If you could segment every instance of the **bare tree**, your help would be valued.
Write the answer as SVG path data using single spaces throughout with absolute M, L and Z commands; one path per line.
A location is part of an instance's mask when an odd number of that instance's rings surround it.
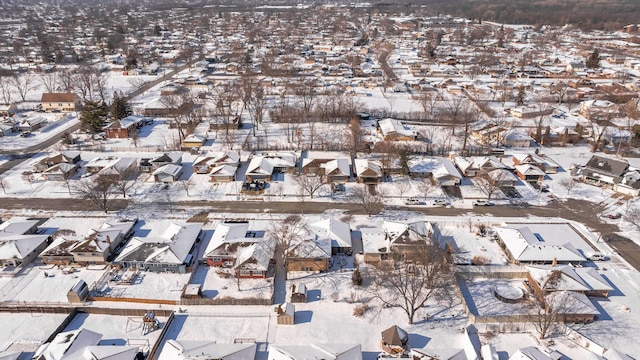
M 7 188 L 8 190 L 11 186 L 11 185 L 8 179 L 4 176 L 3 176 L 1 177 L 0 178 L 0 186 L 2 189 L 4 194 L 6 195 L 7 193 Z
M 75 190 L 85 199 L 91 201 L 93 204 L 106 213 L 109 211 L 113 198 L 117 190 L 116 184 L 118 179 L 117 179 L 116 175 L 108 175 L 98 174 L 88 179 L 81 181 L 75 186 Z
M 601 148 L 602 139 L 604 135 L 607 131 L 608 127 L 612 125 L 611 120 L 615 117 L 617 109 L 610 109 L 599 112 L 597 112 L 589 109 L 587 113 L 589 122 L 588 125 L 591 130 L 593 141 L 591 148 L 593 154 Z
M 275 250 L 274 257 L 278 270 L 283 271 L 285 279 L 287 279 L 288 268 L 292 257 L 292 250 L 296 244 L 302 241 L 308 232 L 301 216 L 297 215 L 289 215 L 281 222 L 274 222 L 267 231 L 269 235 L 275 242 Z
M 47 92 L 52 93 L 56 92 L 58 87 L 58 73 L 56 72 L 46 72 L 41 75 L 39 79 L 41 84 L 44 86 Z
M 403 262 L 391 263 L 385 262 L 374 270 L 370 291 L 373 297 L 381 301 L 384 305 L 398 307 L 406 313 L 409 324 L 413 324 L 416 312 L 432 299 L 449 297 L 451 286 L 454 282 L 453 270 L 446 251 L 437 244 L 428 242 L 424 247 L 417 247 L 412 254 L 408 254 Z
M 430 177 L 426 177 L 422 179 L 422 180 L 418 185 L 419 192 L 420 191 L 423 195 L 426 202 L 427 198 L 431 193 L 435 187 Z
M 31 171 L 25 171 L 21 173 L 21 176 L 24 181 L 29 183 L 31 189 L 33 189 L 33 185 L 32 184 L 34 180 L 34 173 Z
M 27 73 L 20 76 L 16 74 L 10 78 L 14 89 L 19 95 L 22 101 L 24 102 L 28 93 L 32 90 L 36 88 L 33 75 L 31 73 Z
M 193 116 L 192 118 L 195 105 L 194 100 L 188 92 L 183 94 L 174 94 L 162 96 L 160 101 L 167 110 L 173 125 L 177 128 L 179 136 L 178 141 L 182 141 L 187 135 L 194 121 Z
M 529 305 L 529 315 L 533 325 L 538 333 L 540 339 L 544 339 L 555 324 L 563 320 L 563 315 L 578 304 L 574 304 L 575 299 L 566 291 L 555 291 L 563 273 L 559 270 L 553 270 L 540 286 L 542 292 L 532 300 Z
M 493 172 L 481 171 L 476 178 L 477 180 L 475 183 L 486 196 L 487 194 L 487 200 L 490 200 L 494 193 L 500 189 L 502 181 L 506 180 L 508 175 L 504 171 L 498 170 L 493 171 L 499 171 L 499 173 Z
M 640 208 L 635 207 L 637 208 L 629 208 L 626 212 L 624 218 L 624 219 L 638 228 L 640 228 Z
M 565 189 L 567 190 L 567 195 L 569 195 L 569 194 L 574 187 L 578 185 L 578 183 L 575 179 L 571 178 L 565 178 L 560 181 L 560 185 Z
M 195 183 L 193 176 L 191 176 L 187 179 L 185 179 L 178 181 L 178 183 L 185 191 L 187 196 L 189 197 L 191 196 L 189 192 Z
M 58 77 L 58 81 L 61 89 L 61 91 L 69 93 L 73 91 L 74 91 L 76 80 L 76 75 L 70 70 L 64 70 L 59 73 Z
M 133 188 L 136 184 L 136 180 L 139 174 L 136 169 L 130 169 L 122 172 L 117 180 L 114 184 L 115 188 L 122 194 L 123 198 L 125 198 L 128 191 Z
M 415 97 L 414 95 L 414 100 L 418 101 L 423 111 L 423 116 L 425 120 L 429 117 L 432 117 L 434 108 L 437 101 L 438 95 L 436 91 L 420 91 Z
M 294 181 L 298 186 L 302 192 L 302 193 L 308 195 L 312 199 L 317 191 L 326 185 L 325 182 L 325 176 L 318 174 L 300 174 L 292 176 Z
M 12 102 L 12 96 L 14 91 L 11 80 L 9 82 L 10 77 L 5 76 L 1 76 L 3 77 L 0 77 L 0 96 L 3 103 L 7 104 L 11 104 Z
M 84 101 L 93 101 L 98 100 L 105 101 L 107 87 L 108 73 L 102 73 L 98 68 L 90 66 L 80 67 L 72 78 L 74 88 L 78 90 L 81 96 Z
M 349 202 L 359 205 L 367 214 L 369 216 L 380 212 L 384 208 L 383 195 L 378 191 L 377 193 L 373 194 L 370 192 L 367 185 L 362 184 L 364 185 L 355 187 L 351 194 L 349 194 L 348 199 Z
M 395 190 L 398 195 L 402 199 L 404 194 L 411 188 L 410 183 L 404 178 L 403 178 L 399 180 L 401 181 L 394 182 L 395 186 Z

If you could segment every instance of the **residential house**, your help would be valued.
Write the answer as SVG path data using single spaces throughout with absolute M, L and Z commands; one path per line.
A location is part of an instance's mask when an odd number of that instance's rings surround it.
M 142 127 L 144 120 L 141 116 L 132 115 L 122 119 L 114 121 L 102 128 L 107 138 L 130 138 L 134 132 L 137 132 L 140 127 Z
M 103 335 L 83 328 L 80 329 L 58 333 L 51 341 L 40 346 L 36 351 L 33 357 L 34 360 L 82 360 L 86 359 L 97 360 L 107 360 L 111 359 L 124 360 L 136 360 L 140 348 L 136 345 L 101 345 Z
M 248 165 L 245 175 L 248 182 L 258 181 L 262 181 L 269 182 L 271 178 L 274 171 L 274 166 L 271 161 L 267 158 L 260 156 L 252 157 L 252 158 Z
M 17 267 L 27 265 L 32 261 L 48 246 L 50 239 L 49 235 L 41 235 L 37 234 L 37 226 L 40 220 L 32 220 L 24 218 L 18 218 L 14 217 L 0 224 L 0 267 Z
M 16 104 L 0 104 L 0 117 L 10 117 L 14 115 L 18 112 L 18 109 Z
M 325 176 L 325 183 L 346 183 L 350 181 L 351 175 L 351 163 L 350 159 L 346 158 L 337 158 L 339 159 L 330 160 L 320 165 L 320 169 L 321 168 Z
M 607 127 L 603 134 L 601 138 L 614 145 L 620 144 L 627 143 L 633 138 L 633 134 L 629 131 L 624 129 L 620 129 L 615 127 Z
M 496 169 L 486 173 L 493 183 L 500 187 L 512 187 L 516 185 L 519 181 L 518 177 L 510 171 L 506 169 Z
M 562 291 L 569 291 L 582 293 L 588 296 L 599 297 L 607 297 L 610 291 L 614 290 L 604 277 L 598 272 L 596 268 L 586 267 L 575 267 L 568 265 L 536 265 L 526 267 L 528 272 L 527 277 L 530 286 L 537 297 L 545 297 L 549 292 Z
M 156 227 L 157 231 L 152 231 L 148 236 L 135 236 L 127 243 L 113 263 L 128 268 L 135 268 L 157 272 L 170 272 L 185 273 L 190 270 L 193 260 L 193 251 L 196 244 L 201 240 L 201 233 L 202 223 L 187 223 L 181 224 L 169 223 L 163 226 Z
M 106 264 L 117 249 L 128 239 L 133 235 L 134 227 L 137 221 L 111 221 L 103 224 L 99 229 L 93 230 L 75 247 L 70 251 L 74 258 L 74 262 L 82 265 L 95 264 Z
M 628 171 L 629 167 L 628 161 L 624 159 L 619 160 L 598 155 L 593 155 L 586 164 L 582 172 L 582 178 L 587 181 L 593 182 L 597 184 L 602 184 L 613 185 L 621 182 L 625 173 Z
M 477 359 L 477 356 L 471 357 L 467 357 L 464 349 L 448 348 L 425 348 L 427 347 L 419 349 L 413 347 L 410 351 L 410 355 L 412 360 L 473 360 Z
M 74 263 L 74 258 L 71 252 L 84 238 L 80 236 L 66 235 L 64 236 L 58 236 L 40 253 L 39 257 L 44 264 L 67 265 Z
M 236 180 L 236 174 L 238 169 L 238 165 L 223 164 L 213 168 L 209 174 L 210 182 L 232 182 Z
M 527 164 L 535 166 L 547 174 L 556 174 L 560 166 L 554 161 L 548 157 L 544 155 L 525 153 L 517 153 L 512 155 L 513 165 L 523 165 Z
M 433 170 L 432 175 L 433 180 L 440 186 L 459 186 L 463 178 L 462 175 L 458 170 L 452 161 L 448 159 L 441 159 L 440 165 Z
M 360 228 L 365 262 L 377 264 L 387 260 L 402 259 L 408 255 L 413 254 L 419 249 L 427 245 L 432 239 L 434 235 L 434 229 L 431 223 L 425 221 L 403 222 L 384 221 L 380 226 L 372 227 L 364 227 Z
M 47 120 L 43 117 L 28 117 L 30 118 L 26 118 L 19 122 L 18 126 L 18 130 L 21 132 L 31 132 L 39 129 L 43 127 L 47 124 Z
M 489 172 L 498 169 L 505 169 L 506 165 L 502 163 L 500 159 L 494 156 L 476 157 L 469 157 L 455 156 L 453 160 L 456 166 L 459 168 L 461 173 L 466 177 L 474 177 L 482 173 Z
M 308 225 L 309 230 L 319 238 L 327 238 L 331 240 L 331 255 L 341 254 L 352 255 L 352 245 L 351 230 L 349 224 L 332 218 L 328 218 Z
M 354 172 L 358 183 L 369 184 L 377 184 L 381 182 L 383 178 L 383 169 L 382 162 L 377 160 L 363 159 L 353 159 Z
M 42 176 L 45 180 L 52 181 L 63 181 L 69 179 L 74 176 L 77 172 L 79 168 L 77 164 L 59 163 L 49 168 L 42 172 Z
M 48 112 L 53 111 L 58 111 L 69 112 L 78 110 L 80 105 L 80 101 L 78 96 L 74 93 L 44 93 L 41 98 L 40 104 L 42 109 L 43 110 Z
M 554 109 L 550 107 L 544 108 L 546 107 L 541 107 L 533 105 L 529 106 L 521 106 L 509 109 L 509 112 L 512 116 L 520 118 L 531 118 L 548 115 L 552 114 Z
M 403 125 L 401 121 L 395 119 L 387 118 L 378 121 L 378 128 L 380 133 L 385 141 L 412 141 L 416 139 L 416 132 L 410 129 Z
M 313 359 L 336 360 L 363 360 L 361 346 L 357 344 L 313 344 L 311 345 L 289 345 L 285 346 L 277 345 L 271 345 L 269 348 L 268 360 L 304 360 Z
M 207 137 L 205 135 L 191 134 L 187 136 L 186 136 L 184 140 L 182 142 L 182 147 L 188 149 L 199 148 L 203 146 L 206 142 L 207 141 Z
M 441 163 L 440 159 L 436 158 L 428 157 L 411 157 L 407 163 L 409 170 L 409 176 L 413 179 L 426 179 L 424 178 L 432 179 L 434 171 L 441 167 Z
M 613 190 L 619 193 L 636 197 L 640 195 L 640 171 L 635 170 L 626 172 L 620 182 L 615 184 Z
M 33 171 L 37 173 L 46 171 L 48 169 L 56 165 L 63 163 L 72 164 L 76 164 L 80 161 L 81 157 L 79 152 L 62 152 L 51 156 L 48 156 L 36 162 L 32 167 Z
M 164 345 L 160 354 L 158 360 L 228 360 L 254 360 L 257 346 L 255 343 L 237 343 L 229 344 L 212 341 L 167 340 Z
M 122 158 L 110 156 L 100 157 L 92 159 L 85 164 L 85 173 L 97 174 L 98 173 L 121 176 L 135 171 L 137 163 L 137 159 L 131 158 Z
M 235 165 L 235 167 L 238 167 L 240 162 L 240 155 L 238 151 L 232 150 L 224 152 L 218 152 L 208 153 L 196 159 L 193 163 L 194 172 L 200 174 L 206 174 L 210 173 L 213 169 L 222 165 Z
M 251 245 L 261 240 L 264 236 L 264 231 L 250 230 L 248 221 L 224 221 L 216 226 L 211 239 L 208 244 L 203 257 L 207 265 L 212 266 L 232 268 L 234 265 L 237 254 L 238 248 Z
M 579 113 L 586 118 L 590 120 L 598 122 L 601 121 L 608 121 L 619 115 L 619 111 L 615 103 L 607 100 L 588 100 L 580 103 Z
M 503 140 L 504 146 L 511 147 L 531 147 L 535 140 L 521 130 L 517 129 L 513 129 L 505 132 L 503 136 Z
M 542 182 L 545 177 L 546 173 L 536 166 L 529 164 L 522 165 L 515 165 L 515 172 L 518 177 L 519 178 L 524 181 L 531 182 Z
M 151 158 L 142 158 L 139 162 L 138 167 L 141 172 L 145 172 L 149 173 L 154 171 L 163 166 L 169 164 L 173 164 L 178 165 L 182 164 L 182 157 L 183 153 L 179 152 L 171 152 L 169 153 L 164 153 L 155 157 Z
M 237 257 L 233 267 L 236 278 L 267 278 L 272 271 L 275 264 L 274 258 L 275 246 L 275 241 L 270 238 L 264 238 L 248 246 L 238 248 Z
M 566 237 L 567 231 L 557 231 L 557 236 L 548 236 L 544 237 L 535 233 L 527 226 L 504 226 L 495 228 L 498 241 L 504 246 L 504 250 L 508 258 L 512 263 L 519 264 L 551 264 L 555 262 L 560 264 L 571 263 L 581 263 L 587 260 L 585 258 Z
M 175 164 L 169 164 L 162 166 L 155 170 L 152 174 L 155 182 L 171 183 L 178 181 L 183 172 L 183 168 L 182 164 L 177 165 Z
M 296 166 L 298 156 L 295 152 L 281 151 L 275 152 L 255 152 L 251 157 L 262 157 L 268 159 L 272 166 L 274 174 L 279 173 L 285 174 L 286 173 L 292 173 Z
M 332 239 L 321 237 L 315 234 L 310 237 L 304 239 L 293 244 L 286 250 L 288 260 L 287 271 L 305 271 L 318 273 L 321 272 L 327 272 L 329 269 L 329 260 L 331 259 L 332 249 L 331 245 Z
M 514 354 L 509 357 L 509 360 L 560 360 L 563 356 L 561 353 L 547 349 L 543 351 L 535 347 L 530 346 L 517 350 Z

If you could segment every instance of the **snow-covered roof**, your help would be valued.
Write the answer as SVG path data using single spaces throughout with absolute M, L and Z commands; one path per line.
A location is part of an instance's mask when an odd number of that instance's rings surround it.
M 249 222 L 224 222 L 217 225 L 204 253 L 205 256 L 211 256 L 215 250 L 226 244 L 243 243 L 254 243 L 260 239 L 252 236 L 247 237 L 247 234 L 249 226 Z
M 320 238 L 327 238 L 331 240 L 331 247 L 352 247 L 351 233 L 349 224 L 332 218 L 328 218 L 314 223 L 308 225 L 308 228 Z
M 551 352 L 544 352 L 535 347 L 530 346 L 528 347 L 522 348 L 515 352 L 508 360 L 557 360 L 559 357 L 551 357 Z
M 256 348 L 256 343 L 244 343 L 233 344 L 217 343 L 213 341 L 194 341 L 172 340 L 167 340 L 158 359 L 161 360 L 193 360 L 206 358 L 207 359 L 242 360 L 251 360 L 255 358 Z
M 216 166 L 212 168 L 208 175 L 211 176 L 233 176 L 237 173 L 238 166 L 234 164 L 221 164 L 223 165 Z
M 391 245 L 396 243 L 417 242 L 425 242 L 430 239 L 430 238 L 433 233 L 433 229 L 430 223 L 426 221 L 402 222 L 384 221 L 382 227 L 386 233 L 387 238 Z
M 356 174 L 357 176 L 361 176 L 364 172 L 372 172 L 376 176 L 382 176 L 382 164 L 380 161 L 368 159 L 354 159 L 354 163 Z
M 415 131 L 409 129 L 404 126 L 401 121 L 395 119 L 387 118 L 378 121 L 378 125 L 381 131 L 383 136 L 387 136 L 391 134 L 397 134 L 405 136 L 414 137 L 416 135 Z
M 567 265 L 549 266 L 551 265 L 537 265 L 535 266 L 527 266 L 527 269 L 532 278 L 539 284 L 544 284 L 554 271 L 559 271 L 561 276 L 552 284 L 547 284 L 544 289 L 551 290 L 562 290 L 586 292 L 593 291 L 612 291 L 613 289 L 605 279 L 599 274 L 595 268 L 577 268 Z
M 391 250 L 389 248 L 390 244 L 387 240 L 386 231 L 381 227 L 362 227 L 360 229 L 363 246 L 363 253 L 368 254 L 387 253 Z
M 420 349 L 412 348 L 411 351 L 414 359 L 419 360 L 425 359 L 426 360 L 434 359 L 443 360 L 469 360 L 465 353 L 464 349 L 444 348 L 437 349 L 431 348 L 422 348 Z
M 240 268 L 244 270 L 252 270 L 267 271 L 270 263 L 273 258 L 275 249 L 275 240 L 268 238 L 264 238 L 259 241 L 248 246 L 239 248 L 234 268 Z
M 165 231 L 159 237 L 143 237 L 135 236 L 129 241 L 114 262 L 136 261 L 150 263 L 183 264 L 185 261 L 198 236 L 203 225 L 202 223 L 187 223 L 180 225 L 174 223 L 170 223 L 165 227 Z
M 439 179 L 445 177 L 454 177 L 462 180 L 462 175 L 451 160 L 447 159 L 441 159 L 441 165 L 436 168 L 432 173 L 435 179 Z
M 546 173 L 536 166 L 529 164 L 526 164 L 522 165 L 516 165 L 515 168 L 519 173 L 524 175 L 527 176 L 544 176 L 545 174 Z
M 252 158 L 247 168 L 246 173 L 248 175 L 271 175 L 273 172 L 273 165 L 271 161 L 264 157 L 258 156 Z
M 545 296 L 545 302 L 553 308 L 555 307 L 560 314 L 569 314 L 592 315 L 600 315 L 600 311 L 595 306 L 589 298 L 589 297 L 582 293 L 571 291 L 555 291 L 557 292 L 552 292 Z
M 163 174 L 169 175 L 175 177 L 179 176 L 182 171 L 182 165 L 178 164 L 167 164 L 160 167 L 154 171 L 152 175 L 156 175 Z
M 362 353 L 360 344 L 314 344 L 309 346 L 299 345 L 290 345 L 286 346 L 276 345 L 269 346 L 269 360 L 303 360 L 314 359 L 337 360 L 362 360 Z
M 515 260 L 522 262 L 533 262 L 538 261 L 551 262 L 555 259 L 560 262 L 581 262 L 586 260 L 571 243 L 566 242 L 561 238 L 545 238 L 542 240 L 527 227 L 517 227 L 505 226 L 495 228 L 496 233 L 509 251 Z
M 342 176 L 350 176 L 350 160 L 346 158 L 339 158 L 337 159 L 331 160 L 325 163 L 320 165 L 320 167 L 325 168 L 325 175 Z
M 313 238 L 307 238 L 297 243 L 292 245 L 288 250 L 291 257 L 296 258 L 331 258 L 332 251 L 331 250 L 331 239 L 318 237 L 317 236 Z
M 0 239 L 6 236 L 17 235 L 23 235 L 37 224 L 39 220 L 33 220 L 25 218 L 14 217 L 0 224 Z

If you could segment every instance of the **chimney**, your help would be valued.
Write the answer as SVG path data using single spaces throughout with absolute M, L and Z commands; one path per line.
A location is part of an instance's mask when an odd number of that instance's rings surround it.
M 111 244 L 110 238 L 107 234 L 105 241 L 109 244 Z
M 556 267 L 558 265 L 557 263 L 557 259 L 558 258 L 554 257 L 552 263 L 552 267 Z

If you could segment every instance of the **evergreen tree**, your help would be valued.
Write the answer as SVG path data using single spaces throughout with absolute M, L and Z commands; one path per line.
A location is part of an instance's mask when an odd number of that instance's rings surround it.
M 122 94 L 116 91 L 113 95 L 113 99 L 109 109 L 109 113 L 113 120 L 120 120 L 128 116 L 132 115 L 132 113 L 129 102 L 127 100 Z
M 516 105 L 519 106 L 523 106 L 525 102 L 525 91 L 524 87 L 519 87 L 519 88 L 516 99 Z
M 590 53 L 586 60 L 585 66 L 591 69 L 600 67 L 600 58 L 599 51 L 596 47 L 592 53 Z
M 109 113 L 109 109 L 105 103 L 101 101 L 86 101 L 83 107 L 82 113 L 80 118 L 82 130 L 96 133 L 97 132 L 101 132 L 106 123 L 107 118 Z

